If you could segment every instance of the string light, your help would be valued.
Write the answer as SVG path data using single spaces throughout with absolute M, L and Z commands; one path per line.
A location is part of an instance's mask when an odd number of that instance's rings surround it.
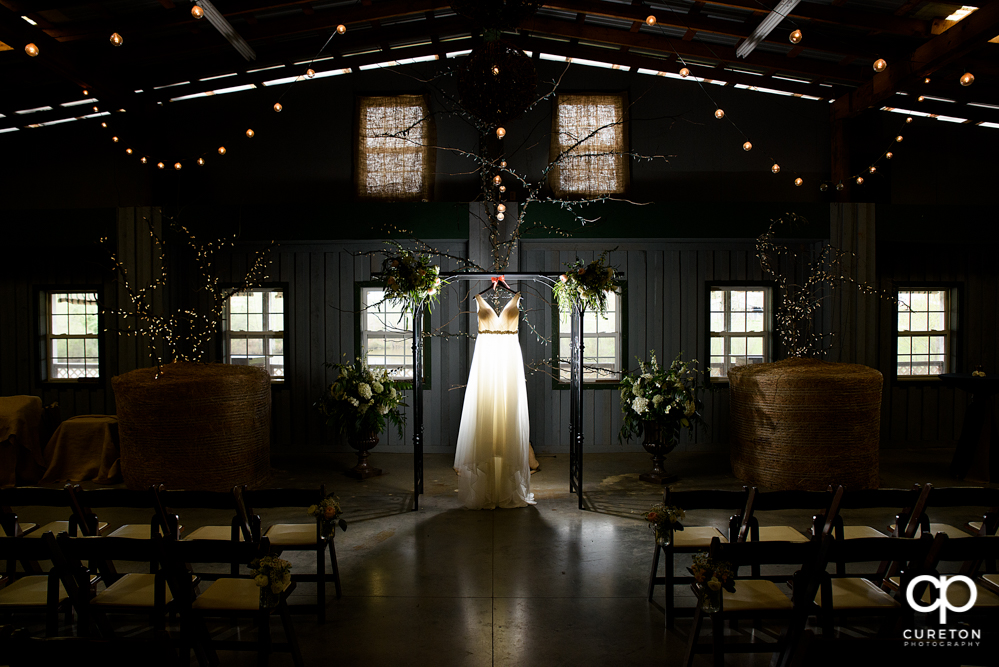
M 164 169 L 165 167 L 164 163 L 163 162 L 159 162 L 158 161 L 157 166 L 160 169 Z
M 794 44 L 799 44 L 802 40 L 802 34 L 800 29 L 796 29 L 789 34 L 789 41 Z
M 123 39 L 119 33 L 115 32 L 111 34 L 110 40 L 113 45 L 117 47 L 123 45 Z
M 504 213 L 501 212 L 496 214 L 496 219 L 502 221 L 505 217 Z
M 247 129 L 245 135 L 246 133 L 247 138 L 253 138 L 255 134 L 253 130 L 251 129 Z
M 500 167 L 502 168 L 506 168 L 507 166 L 507 162 L 504 160 L 500 162 Z
M 309 78 L 313 78 L 314 77 L 316 73 L 315 72 L 312 68 L 308 68 L 306 72 L 306 76 Z
M 801 177 L 797 177 L 794 181 L 795 186 L 799 187 L 804 184 L 803 183 L 803 179 Z
M 781 169 L 779 165 L 780 164 L 774 163 L 771 168 L 771 170 L 773 174 L 777 174 L 779 173 Z
M 89 91 L 88 89 L 84 89 L 83 88 L 82 93 L 84 96 L 88 96 L 89 95 Z
M 117 136 L 113 136 L 112 139 L 112 141 L 116 143 L 119 142 L 119 137 Z
M 872 164 L 869 168 L 869 173 L 873 174 L 877 171 L 877 167 L 873 165 Z
M 885 155 L 886 159 L 890 160 L 893 156 L 893 154 L 891 151 L 887 151 Z
M 502 179 L 500 175 L 495 175 L 493 179 L 493 183 L 497 185 L 501 185 Z
M 99 112 L 99 108 L 97 106 L 93 106 L 92 108 L 94 113 L 98 113 Z M 103 126 L 106 127 L 106 123 L 102 123 Z
M 273 107 L 274 111 L 278 112 L 282 111 L 283 107 L 279 102 L 276 102 Z
M 884 71 L 887 67 L 887 62 L 883 58 L 879 58 L 873 63 L 873 67 L 874 71 L 879 73 Z
M 907 124 L 911 124 L 913 122 L 913 118 L 912 117 L 907 117 L 905 120 L 906 125 Z
M 646 24 L 651 27 L 656 25 L 657 21 L 654 15 L 649 15 L 646 20 Z
M 106 122 L 102 122 L 101 124 L 102 128 L 107 128 L 107 124 Z
M 751 142 L 747 141 L 742 145 L 743 150 L 748 152 L 752 149 L 752 145 Z
M 496 135 L 498 139 L 503 139 L 505 136 L 506 132 L 505 128 L 499 126 L 496 130 Z
M 498 212 L 502 213 L 506 211 L 506 206 L 501 203 L 496 206 Z
M 925 96 L 921 95 L 917 97 L 917 101 L 919 102 L 921 102 L 925 101 Z
M 182 164 L 180 162 L 176 162 L 174 165 L 175 170 L 179 170 L 182 168 Z
M 149 161 L 148 160 L 146 156 L 142 156 L 139 161 L 143 164 L 145 164 Z
M 684 78 L 688 77 L 690 74 L 690 70 L 686 67 L 684 67 L 679 70 L 679 75 Z
M 924 80 L 924 84 L 929 84 L 931 80 L 930 77 L 925 77 Z
M 864 178 L 862 176 L 858 176 L 857 175 L 856 180 L 857 185 L 863 185 L 864 182 Z
M 895 139 L 896 142 L 901 142 L 903 141 L 903 137 L 902 135 L 898 135 Z
M 133 151 L 131 148 L 126 148 L 126 150 L 125 152 L 130 155 L 134 152 Z
M 723 109 L 719 108 L 715 110 L 714 115 L 716 119 L 723 119 L 725 115 L 725 113 Z
M 343 35 L 346 31 L 346 26 L 342 24 L 338 24 L 336 28 L 336 32 L 341 35 Z
M 226 151 L 226 149 L 224 146 L 220 146 L 218 150 L 219 155 L 225 155 Z
M 205 162 L 204 158 L 200 157 L 199 157 L 197 161 L 198 166 L 202 166 L 206 163 Z
M 828 189 L 828 184 L 826 183 L 822 183 L 819 188 L 821 192 L 826 192 Z
M 960 77 L 960 84 L 963 86 L 969 86 L 973 84 L 975 79 L 974 75 L 968 71 Z
M 500 185 L 499 188 L 499 190 L 501 193 L 506 192 L 506 186 L 504 185 Z M 499 178 L 498 176 L 497 178 Z
M 495 66 L 492 66 L 491 71 L 494 76 L 498 75 L 500 71 L 498 67 L 498 66 L 493 65 Z
M 835 188 L 837 191 L 841 191 L 844 189 L 844 185 L 842 181 L 841 181 L 836 184 Z
M 204 13 L 203 8 L 198 5 L 194 5 L 191 10 L 192 17 L 196 19 L 200 19 L 204 17 Z
M 37 46 L 33 43 L 28 43 L 24 48 L 26 54 L 30 57 L 35 57 L 39 55 L 39 50 Z

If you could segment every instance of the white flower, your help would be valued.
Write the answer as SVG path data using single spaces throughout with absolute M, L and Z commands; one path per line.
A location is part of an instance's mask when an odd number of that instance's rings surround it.
M 641 414 L 645 412 L 647 408 L 648 404 L 648 400 L 644 398 L 639 396 L 634 399 L 632 403 L 632 407 L 636 413 Z
M 378 394 L 382 392 L 384 388 L 382 384 L 378 381 L 374 381 L 371 385 L 371 389 L 373 393 Z
M 348 402 L 350 402 L 353 407 L 359 407 L 359 400 L 353 397 L 347 397 Z
M 396 398 L 397 394 L 397 390 L 393 387 L 391 387 L 389 397 L 393 399 Z
M 359 406 L 359 411 L 361 415 L 365 414 L 369 406 L 369 404 L 368 403 L 364 403 Z
M 664 399 L 662 395 L 658 394 L 653 397 L 652 402 L 654 407 L 659 407 L 659 406 L 662 402 Z
M 254 578 L 254 582 L 258 587 L 262 587 L 267 586 L 269 582 L 267 575 L 259 574 Z
M 652 374 L 648 373 L 645 373 L 641 375 L 642 380 L 643 379 L 650 380 L 652 379 Z
M 642 391 L 640 385 L 637 384 L 633 387 L 632 391 L 635 396 L 642 396 Z
M 363 399 L 367 400 L 371 398 L 372 394 L 372 390 L 371 386 L 366 383 L 360 383 L 358 386 L 358 393 Z
M 389 405 L 385 404 L 379 406 L 378 409 L 379 414 L 385 415 L 390 409 Z
M 693 415 L 696 410 L 696 406 L 693 400 L 688 400 L 684 406 L 684 416 L 689 417 Z

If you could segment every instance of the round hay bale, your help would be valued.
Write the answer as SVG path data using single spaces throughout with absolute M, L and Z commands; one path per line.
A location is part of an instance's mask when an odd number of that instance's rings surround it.
M 811 359 L 790 359 L 773 363 L 735 367 L 729 371 L 731 423 L 731 466 L 736 477 L 749 483 L 777 490 L 825 490 L 829 484 L 841 484 L 848 489 L 874 489 L 879 487 L 879 432 L 883 377 L 879 371 L 862 365 L 824 362 Z
M 129 489 L 145 489 L 154 484 L 165 483 L 169 488 L 226 491 L 237 485 L 259 486 L 270 474 L 269 458 L 271 411 L 270 376 L 265 370 L 253 367 L 182 362 L 155 368 L 138 369 L 112 378 L 119 424 L 122 475 Z

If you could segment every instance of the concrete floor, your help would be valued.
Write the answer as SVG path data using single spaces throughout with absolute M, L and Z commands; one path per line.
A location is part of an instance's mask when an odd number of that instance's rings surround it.
M 321 626 L 312 615 L 296 614 L 295 628 L 308 664 L 450 666 L 681 665 L 690 623 L 682 618 L 673 631 L 664 631 L 661 587 L 655 604 L 645 600 L 653 540 L 641 514 L 662 496 L 660 489 L 637 479 L 650 465 L 645 454 L 587 454 L 584 460 L 584 511 L 577 509 L 577 498 L 568 492 L 568 455 L 540 455 L 541 470 L 531 478 L 538 505 L 514 510 L 468 511 L 459 506 L 450 456 L 425 456 L 425 491 L 418 511 L 412 511 L 412 455 L 374 452 L 370 460 L 387 474 L 360 482 L 342 475 L 354 462 L 350 453 L 275 460 L 272 486 L 312 487 L 324 482 L 340 496 L 349 528 L 335 537 L 344 595 L 339 601 L 328 584 L 328 621 Z M 932 482 L 936 486 L 956 485 L 947 475 L 951 450 L 888 451 L 882 452 L 882 487 L 907 487 L 916 482 Z M 716 457 L 695 452 L 670 454 L 666 465 L 681 476 L 674 489 L 741 489 L 742 485 Z M 807 531 L 811 512 L 761 512 L 760 523 L 790 525 Z M 201 510 L 180 515 L 186 532 L 202 525 L 228 522 L 224 513 Z M 890 511 L 843 512 L 847 521 L 883 527 L 892 519 Z M 726 531 L 729 512 L 689 512 L 687 525 L 713 524 Z M 263 524 L 307 520 L 303 510 L 262 510 Z M 147 511 L 102 514 L 112 527 L 127 522 L 148 522 Z M 931 511 L 931 520 L 960 525 L 975 517 L 959 511 Z M 769 665 L 770 654 L 728 656 L 728 665 Z M 295 572 L 314 569 L 314 559 L 305 552 L 286 552 Z M 255 655 L 223 653 L 224 664 L 254 664 Z M 43 508 L 21 508 L 23 519 L 49 520 Z M 292 601 L 314 597 L 314 585 L 300 584 Z M 694 606 L 688 589 L 676 587 L 678 605 Z M 288 654 L 275 654 L 272 665 L 292 665 Z M 919 656 L 909 652 L 904 659 L 917 665 Z M 277 640 L 282 632 L 275 619 L 273 634 Z M 707 655 L 694 664 L 710 664 Z

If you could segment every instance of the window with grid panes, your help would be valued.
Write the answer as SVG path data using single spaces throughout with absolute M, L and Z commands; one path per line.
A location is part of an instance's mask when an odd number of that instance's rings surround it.
M 385 293 L 381 287 L 361 287 L 361 296 L 363 307 L 360 317 L 361 321 L 361 340 L 362 352 L 369 367 L 373 369 L 386 369 L 394 380 L 413 380 L 412 334 L 413 322 L 411 312 L 403 313 L 403 303 L 384 299 Z
M 712 287 L 709 292 L 710 322 L 709 355 L 710 379 L 726 380 L 729 368 L 736 366 L 762 363 L 771 361 L 771 287 L 734 286 L 730 287 Z
M 617 382 L 621 379 L 622 361 L 622 334 L 623 330 L 622 295 L 618 293 L 607 293 L 607 309 L 604 318 L 595 311 L 585 310 L 583 317 L 583 383 Z M 559 382 L 568 383 L 571 375 L 570 362 L 571 328 L 570 313 L 560 313 L 558 322 L 559 352 L 558 376 Z
M 284 378 L 284 333 L 285 325 L 284 291 L 279 288 L 256 288 L 230 296 L 226 308 L 225 363 L 261 367 L 268 371 L 273 382 L 281 382 Z
M 550 155 L 550 160 L 554 161 L 563 156 L 551 171 L 551 186 L 556 195 L 589 197 L 605 194 L 625 192 L 628 186 L 629 170 L 625 110 L 627 103 L 624 95 L 619 94 L 601 95 L 557 95 Z
M 951 372 L 949 359 L 952 349 L 952 293 L 950 289 L 903 289 L 898 290 L 897 319 L 897 378 L 929 377 Z
M 76 381 L 82 378 L 99 378 L 100 374 L 98 305 L 96 292 L 53 291 L 44 293 L 46 308 L 46 379 L 52 381 Z
M 357 193 L 362 199 L 403 200 L 431 199 L 435 166 L 435 127 L 427 101 L 422 95 L 401 95 L 389 97 L 360 97 L 357 104 L 358 124 L 356 178 Z

